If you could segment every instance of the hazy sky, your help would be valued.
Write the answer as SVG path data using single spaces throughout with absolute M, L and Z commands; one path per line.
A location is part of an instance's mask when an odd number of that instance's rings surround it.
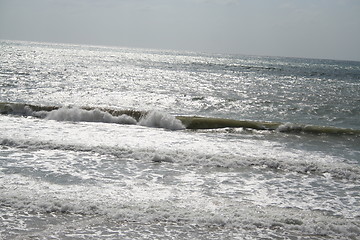
M 303 57 L 360 60 L 360 0 L 0 0 L 0 39 L 42 41 L 134 47 L 199 51 L 204 52 Z

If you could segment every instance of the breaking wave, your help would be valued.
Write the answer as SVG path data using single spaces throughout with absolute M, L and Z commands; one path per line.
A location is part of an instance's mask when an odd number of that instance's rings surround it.
M 65 121 L 72 121 L 76 122 L 80 121 L 91 122 L 103 122 L 107 123 L 130 124 L 137 124 L 137 121 L 133 118 L 125 114 L 118 116 L 112 116 L 110 113 L 102 111 L 98 109 L 91 110 L 87 110 L 76 108 L 60 108 L 60 109 L 49 111 L 51 112 L 34 112 L 33 115 L 36 116 L 40 115 L 40 116 L 44 115 L 46 119 L 50 120 Z
M 177 130 L 190 129 L 194 130 L 205 129 L 228 128 L 242 128 L 259 130 L 276 131 L 286 133 L 303 133 L 314 134 L 337 135 L 360 135 L 360 129 L 341 128 L 329 126 L 321 126 L 302 124 L 245 120 L 239 120 L 219 118 L 192 116 L 175 116 L 159 111 L 147 111 L 105 109 L 93 107 L 67 107 L 45 106 L 17 103 L 0 103 L 0 114 L 10 114 L 26 116 L 30 116 L 59 121 L 72 121 L 99 122 L 125 124 L 138 124 L 143 126 L 170 129 L 171 130 Z
M 92 108 L 64 107 L 36 106 L 36 105 L 12 103 L 0 103 L 0 114 L 12 114 L 24 116 L 30 116 L 50 120 L 80 122 L 101 122 L 108 123 L 127 124 L 134 125 L 138 124 L 142 126 L 161 128 L 172 130 L 181 130 L 186 128 L 181 122 L 173 116 L 164 112 L 156 111 L 142 112 L 129 110 L 119 111 L 106 109 Z
M 185 129 L 185 127 L 180 120 L 175 118 L 174 116 L 157 111 L 151 111 L 145 115 L 140 119 L 139 124 L 143 126 L 154 127 L 163 128 L 173 130 L 180 130 Z

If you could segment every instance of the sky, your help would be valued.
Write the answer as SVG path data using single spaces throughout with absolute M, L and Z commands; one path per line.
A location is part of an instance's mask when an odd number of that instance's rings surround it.
M 143 48 L 196 51 L 198 52 L 297 57 L 354 60 L 360 61 L 360 0 L 0 0 L 0 39 L 83 44 Z

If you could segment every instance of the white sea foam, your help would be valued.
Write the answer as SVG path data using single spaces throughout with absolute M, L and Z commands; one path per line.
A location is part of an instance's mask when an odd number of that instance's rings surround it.
M 256 136 L 252 139 L 248 137 L 244 138 L 240 135 L 222 139 L 223 134 L 216 134 L 216 139 L 210 137 L 211 133 L 206 134 L 183 131 L 176 132 L 162 131 L 155 129 L 145 129 L 136 125 L 114 127 L 110 124 L 101 124 L 101 132 L 95 127 L 88 123 L 74 125 L 59 122 L 39 120 L 37 119 L 15 118 L 7 116 L 1 116 L 2 127 L 3 131 L 0 137 L 0 144 L 7 146 L 33 148 L 74 150 L 81 151 L 93 151 L 101 154 L 106 153 L 126 159 L 140 159 L 155 162 L 173 162 L 186 165 L 232 167 L 246 167 L 253 166 L 311 174 L 324 174 L 328 173 L 332 176 L 344 179 L 359 179 L 360 168 L 357 164 L 351 163 L 330 154 L 293 148 L 293 146 L 280 145 L 275 142 L 264 139 L 260 139 Z
M 139 124 L 143 126 L 153 127 L 170 129 L 171 130 L 180 130 L 185 129 L 185 127 L 180 120 L 176 119 L 175 117 L 169 114 L 158 111 L 150 111 L 149 113 L 145 115 L 141 120 L 140 118 Z
M 37 112 L 25 107 L 21 112 L 21 113 L 29 116 L 33 116 L 47 119 L 48 120 L 66 121 L 81 122 L 102 122 L 107 123 L 130 124 L 134 125 L 137 124 L 143 126 L 159 128 L 163 128 L 171 130 L 180 130 L 185 129 L 185 127 L 180 120 L 177 119 L 173 116 L 164 112 L 158 111 L 151 111 L 142 117 L 138 122 L 133 118 L 125 114 L 118 116 L 114 116 L 107 112 L 97 109 L 89 110 L 83 109 L 76 107 L 71 108 L 67 107 L 63 107 L 49 112 L 45 111 L 39 111 Z
M 256 137 L 215 133 L 217 138 L 211 138 L 212 133 L 200 133 L 188 131 L 165 131 L 133 125 L 96 124 L 83 122 L 78 124 L 30 118 L 15 118 L 11 116 L 0 116 L 2 132 L 0 139 L 0 159 L 5 159 L 0 172 L 0 182 L 1 186 L 0 203 L 11 208 L 8 212 L 22 210 L 28 214 L 19 215 L 7 220 L 6 230 L 12 231 L 21 221 L 38 216 L 44 216 L 35 224 L 47 222 L 49 215 L 55 216 L 57 221 L 77 214 L 94 219 L 99 217 L 107 220 L 97 226 L 107 228 L 107 221 L 134 222 L 146 225 L 164 224 L 168 227 L 173 224 L 218 228 L 232 233 L 233 229 L 260 231 L 274 231 L 281 236 L 291 236 L 324 234 L 338 240 L 342 236 L 350 238 L 356 235 L 359 231 L 357 181 L 345 181 L 347 172 L 358 178 L 359 168 L 342 162 L 328 155 L 304 150 L 298 151 L 290 147 Z M 34 225 L 29 224 L 25 230 L 30 233 Z M 338 175 L 341 179 L 331 178 Z
M 144 181 L 141 171 L 137 172 L 139 178 L 113 180 L 113 183 L 99 183 L 95 185 L 71 185 L 70 189 L 68 185 L 55 184 L 16 174 L 2 176 L 2 180 L 6 187 L 2 189 L 1 202 L 6 206 L 11 206 L 15 209 L 24 209 L 24 212 L 35 212 L 37 216 L 43 216 L 47 219 L 46 213 L 52 216 L 70 217 L 76 214 L 102 219 L 141 223 L 147 225 L 166 224 L 170 226 L 174 224 L 189 224 L 199 227 L 221 228 L 227 231 L 235 229 L 244 229 L 256 231 L 263 229 L 270 231 L 275 228 L 278 235 L 296 236 L 303 235 L 313 236 L 313 239 L 320 239 L 324 236 L 331 236 L 337 239 L 344 237 L 352 239 L 360 231 L 357 220 L 328 215 L 318 211 L 305 210 L 296 207 L 283 208 L 276 206 L 259 207 L 249 201 L 241 201 L 241 199 L 222 197 L 224 193 L 217 195 L 216 191 L 225 181 L 220 183 L 216 188 L 212 190 L 210 195 L 201 190 L 204 186 L 203 182 L 206 178 L 202 179 L 192 172 L 188 173 L 194 178 L 187 179 L 186 175 L 178 177 L 176 183 L 157 182 L 158 175 L 152 174 L 148 168 L 145 173 L 147 181 Z M 16 216 L 8 216 L 6 221 L 16 225 Z M 262 189 L 252 188 L 253 194 Z M 221 179 L 225 176 L 218 175 L 217 180 Z M 58 223 L 61 225 L 70 223 Z M 25 213 L 24 219 L 28 218 Z M 66 227 L 62 230 L 68 231 Z
M 49 120 L 65 121 L 80 122 L 102 122 L 107 123 L 130 124 L 134 125 L 137 124 L 144 126 L 160 128 L 165 128 L 171 130 L 179 130 L 185 128 L 181 121 L 177 119 L 173 116 L 164 112 L 158 111 L 151 111 L 147 114 L 142 117 L 138 123 L 133 117 L 124 114 L 117 116 L 111 115 L 109 112 L 98 109 L 97 108 L 89 110 L 76 107 L 63 107 L 49 111 L 43 111 L 45 110 L 37 111 L 33 110 L 32 108 L 26 105 L 20 104 L 8 104 L 8 107 L 11 108 L 10 113 L 15 115 L 32 116 Z
M 107 123 L 130 124 L 135 124 L 138 122 L 133 118 L 124 114 L 120 116 L 114 116 L 107 112 L 102 111 L 98 109 L 90 110 L 86 110 L 74 107 L 75 108 L 68 108 L 64 107 L 59 109 L 51 111 L 47 113 L 45 119 L 51 120 L 64 121 L 72 121 L 77 122 L 81 121 L 90 122 L 103 122 Z M 43 115 L 43 112 L 39 113 Z
M 277 129 L 277 131 L 282 132 L 300 131 L 302 130 L 302 127 L 295 124 L 289 123 L 283 123 L 285 124 L 281 124 Z
M 255 147 L 252 141 L 241 143 L 242 148 L 235 149 L 238 145 L 235 143 L 215 143 L 199 136 L 190 136 L 186 133 L 178 135 L 164 131 L 143 131 L 137 126 L 119 128 L 119 130 L 111 132 L 103 126 L 104 135 L 91 135 L 90 128 L 86 125 L 77 126 L 69 128 L 70 133 L 57 133 L 55 127 L 52 131 L 44 132 L 34 127 L 29 131 L 25 129 L 21 131 L 24 136 L 17 136 L 17 139 L 10 136 L 0 136 L 0 145 L 14 147 L 18 147 L 30 149 L 71 150 L 82 152 L 95 152 L 99 154 L 108 154 L 123 159 L 131 159 L 140 160 L 148 162 L 171 162 L 186 166 L 190 165 L 197 166 L 235 168 L 250 167 L 271 169 L 297 173 L 312 174 L 319 174 L 342 179 L 359 180 L 360 169 L 357 165 L 340 161 L 336 158 L 322 154 L 308 153 L 301 151 L 292 151 L 285 148 L 279 148 L 265 141 L 261 142 L 262 148 Z M 35 140 L 35 138 L 38 134 L 42 134 L 43 141 Z M 142 145 L 138 144 L 137 140 L 140 136 L 143 140 Z M 118 145 L 118 142 L 123 142 L 123 145 Z

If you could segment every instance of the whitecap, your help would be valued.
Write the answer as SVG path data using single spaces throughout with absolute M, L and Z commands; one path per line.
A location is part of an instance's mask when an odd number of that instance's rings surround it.
M 143 126 L 161 128 L 165 128 L 171 130 L 181 130 L 185 129 L 185 127 L 180 120 L 177 119 L 173 116 L 169 114 L 158 111 L 151 111 L 139 120 L 139 125 Z
M 64 121 L 70 121 L 77 122 L 81 121 L 88 122 L 103 122 L 108 123 L 129 124 L 135 124 L 138 122 L 133 118 L 124 114 L 120 116 L 114 116 L 107 112 L 102 111 L 98 109 L 90 110 L 86 110 L 78 108 L 68 108 L 64 107 L 56 110 L 51 111 L 46 115 L 45 119 L 51 120 Z

